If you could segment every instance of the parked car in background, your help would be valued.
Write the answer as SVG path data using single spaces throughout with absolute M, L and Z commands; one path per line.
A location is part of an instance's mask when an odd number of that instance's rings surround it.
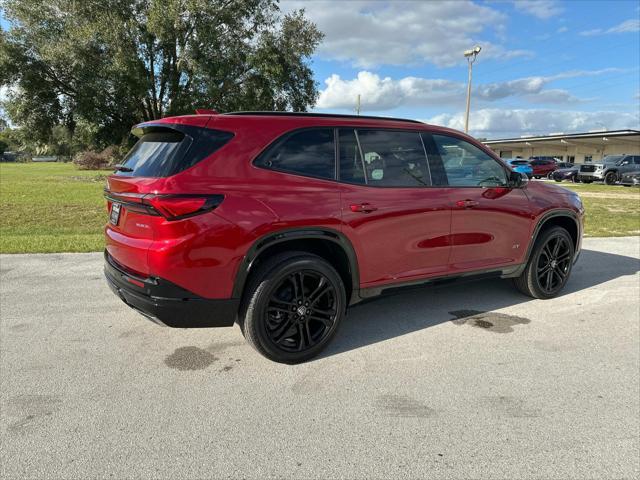
M 594 181 L 603 181 L 609 185 L 614 184 L 620 180 L 621 175 L 640 169 L 640 155 L 608 155 L 603 158 L 601 162 L 581 165 L 579 173 L 579 180 L 585 183 L 590 183 Z
M 556 181 L 556 182 L 569 181 L 576 183 L 579 182 L 578 175 L 579 170 L 579 166 L 572 165 L 571 167 L 561 167 L 554 171 L 550 174 L 550 178 Z
M 492 276 L 511 279 L 522 293 L 541 300 L 556 297 L 565 285 L 581 249 L 584 209 L 578 194 L 551 184 L 528 182 L 522 174 L 511 171 L 495 153 L 473 138 L 458 131 L 410 120 L 359 116 L 273 112 L 238 112 L 231 114 L 205 114 L 166 118 L 138 124 L 132 131 L 140 139 L 108 179 L 106 193 L 108 213 L 104 270 L 110 287 L 119 298 L 154 321 L 176 327 L 230 327 L 237 321 L 245 338 L 260 353 L 278 362 L 296 363 L 315 357 L 329 342 L 346 315 L 347 306 L 386 293 L 446 279 Z
M 559 158 L 551 156 L 531 156 L 530 158 L 529 156 L 529 161 L 537 160 L 541 160 L 558 162 L 559 160 Z
M 554 171 L 558 168 L 557 162 L 552 159 L 536 159 L 528 161 L 532 169 L 532 176 L 537 179 L 547 177 Z
M 507 159 L 503 159 L 511 168 L 512 170 L 520 173 L 527 176 L 529 178 L 531 178 L 533 173 L 533 169 L 527 160 L 520 158 L 511 158 Z
M 638 170 L 626 173 L 621 175 L 620 183 L 625 186 L 640 186 L 640 168 Z

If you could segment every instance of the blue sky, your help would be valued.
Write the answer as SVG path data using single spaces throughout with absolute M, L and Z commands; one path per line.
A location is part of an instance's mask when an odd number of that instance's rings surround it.
M 462 52 L 478 43 L 483 48 L 474 66 L 471 133 L 479 137 L 495 138 L 555 132 L 571 132 L 598 129 L 640 128 L 640 0 L 571 1 L 547 0 L 359 1 L 321 0 L 283 0 L 280 5 L 283 11 L 305 8 L 307 15 L 326 35 L 311 63 L 321 96 L 315 110 L 322 112 L 353 113 L 357 96 L 361 94 L 362 114 L 408 117 L 461 129 L 465 104 L 467 68 Z
M 327 35 L 313 60 L 313 69 L 321 90 L 317 111 L 354 112 L 357 93 L 361 95 L 362 113 L 415 118 L 461 129 L 465 103 L 467 68 L 462 52 L 477 43 L 483 47 L 474 66 L 471 130 L 475 135 L 492 138 L 564 131 L 582 131 L 599 128 L 639 128 L 640 88 L 640 2 L 636 0 L 580 1 L 484 1 L 420 2 L 350 1 L 339 2 L 311 1 L 283 1 L 283 10 L 304 7 L 309 16 Z

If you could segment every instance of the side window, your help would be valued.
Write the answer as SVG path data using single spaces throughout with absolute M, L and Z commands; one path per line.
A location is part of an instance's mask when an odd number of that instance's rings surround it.
M 298 132 L 290 135 L 270 149 L 256 161 L 256 165 L 267 168 L 309 176 L 330 179 L 335 179 L 335 157 L 333 129 L 313 129 Z
M 362 155 L 365 182 L 371 186 L 400 187 L 420 187 L 432 185 L 425 152 L 419 133 L 402 131 L 363 129 L 358 129 L 356 133 Z M 341 150 L 341 163 L 342 161 L 342 147 Z
M 431 148 L 435 149 L 434 161 L 440 159 L 442 170 L 449 186 L 479 187 L 507 186 L 507 174 L 502 165 L 479 148 L 461 139 L 442 135 L 432 135 L 433 142 Z
M 640 156 L 636 156 L 632 157 L 634 158 L 634 164 L 639 165 L 640 165 Z

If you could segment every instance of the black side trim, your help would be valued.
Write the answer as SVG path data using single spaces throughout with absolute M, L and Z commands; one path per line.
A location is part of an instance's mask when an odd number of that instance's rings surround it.
M 156 323 L 176 328 L 198 328 L 232 326 L 236 319 L 240 300 L 234 299 L 206 299 L 198 296 L 166 280 L 156 277 L 141 277 L 125 270 L 119 265 L 105 251 L 105 259 L 104 270 L 108 285 L 115 294 L 125 303 Z
M 241 298 L 252 265 L 256 258 L 267 248 L 273 245 L 284 242 L 293 240 L 316 239 L 328 240 L 336 244 L 343 249 L 349 261 L 352 285 L 352 293 L 351 297 L 352 301 L 357 300 L 357 292 L 359 289 L 359 273 L 357 259 L 354 248 L 349 240 L 341 233 L 337 231 L 325 228 L 318 228 L 315 227 L 302 229 L 296 228 L 283 230 L 278 232 L 268 234 L 255 241 L 245 256 L 239 267 L 234 284 L 233 293 L 233 298 Z
M 389 284 L 380 286 L 364 288 L 359 290 L 359 295 L 362 300 L 367 300 L 378 296 L 398 293 L 427 286 L 435 286 L 445 284 L 480 280 L 484 279 L 509 278 L 516 276 L 516 272 L 522 269 L 523 265 L 520 264 L 512 266 L 490 269 L 486 269 L 469 272 L 433 277 L 426 279 L 421 279 Z

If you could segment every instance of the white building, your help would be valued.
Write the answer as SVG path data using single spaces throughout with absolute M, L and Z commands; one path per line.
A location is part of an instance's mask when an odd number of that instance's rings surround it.
M 626 130 L 606 131 L 602 130 L 583 133 L 568 134 L 560 133 L 543 136 L 524 136 L 517 138 L 490 140 L 482 142 L 502 157 L 506 158 L 521 157 L 525 159 L 535 156 L 547 156 L 557 158 L 561 161 L 573 163 L 582 163 L 597 162 L 607 155 L 620 154 L 629 154 L 640 155 L 640 130 Z

